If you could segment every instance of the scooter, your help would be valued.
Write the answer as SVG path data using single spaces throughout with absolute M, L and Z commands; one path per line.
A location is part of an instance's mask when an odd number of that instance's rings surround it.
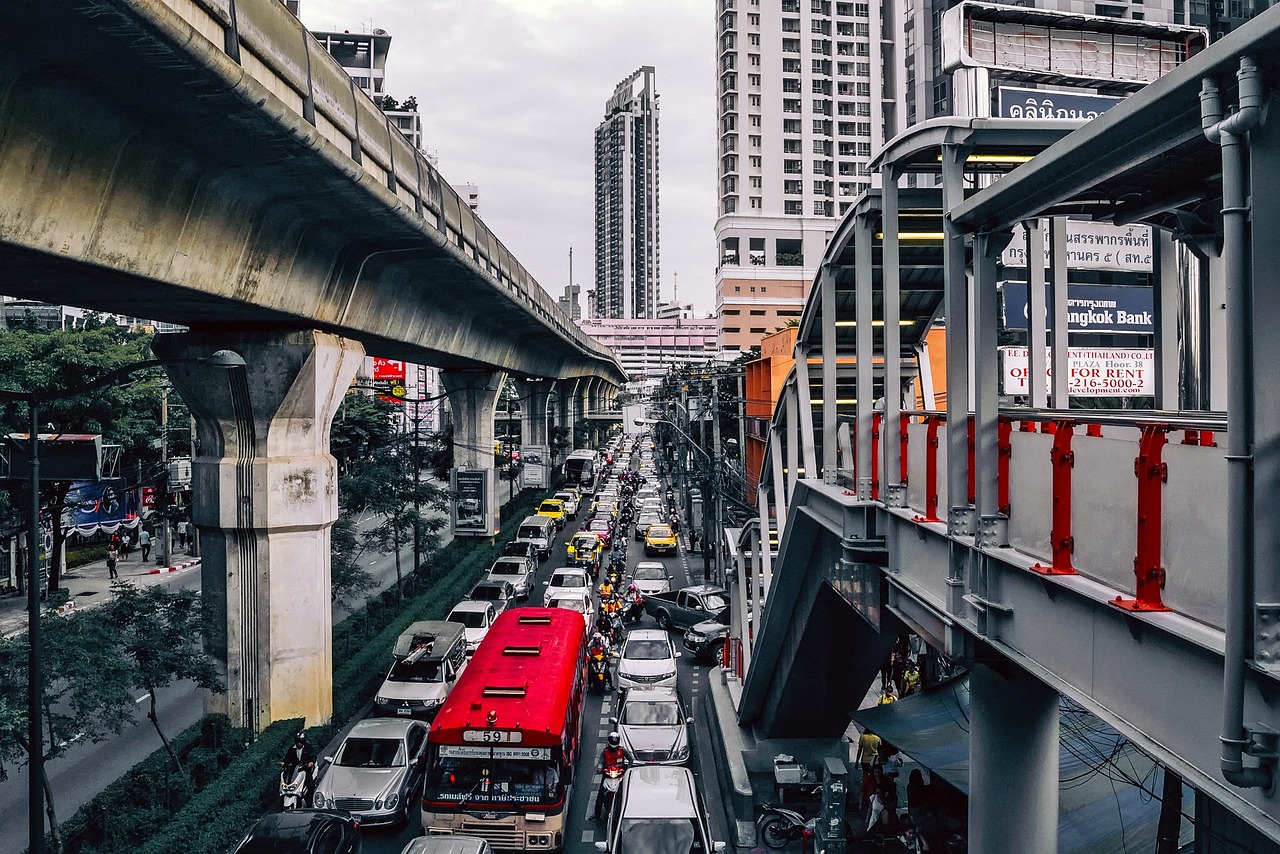
M 816 819 L 807 821 L 798 812 L 766 803 L 762 807 L 762 812 L 757 821 L 757 830 L 760 838 L 768 848 L 776 850 L 784 848 L 791 840 L 805 840 L 804 845 L 808 845 L 807 840 L 814 838 Z
M 293 774 L 289 778 L 290 768 L 283 769 L 280 776 L 280 801 L 282 810 L 291 810 L 306 807 L 306 784 L 307 776 L 306 767 L 302 765 L 293 766 Z
M 598 806 L 598 814 L 603 817 L 608 815 L 612 808 L 613 801 L 620 786 L 621 780 L 625 769 L 621 766 L 613 765 L 602 769 L 602 783 L 601 802 Z
M 610 680 L 608 671 L 609 663 L 607 654 L 602 651 L 590 655 L 588 663 L 588 673 L 590 688 L 597 693 L 603 694 L 607 684 Z
M 630 624 L 638 623 L 645 613 L 644 608 L 645 600 L 643 595 L 637 595 L 627 600 L 627 607 L 623 614 L 623 623 Z

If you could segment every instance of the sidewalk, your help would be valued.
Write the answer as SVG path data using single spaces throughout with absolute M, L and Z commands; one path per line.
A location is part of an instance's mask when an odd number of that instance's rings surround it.
M 79 566 L 66 572 L 62 578 L 62 585 L 70 591 L 70 600 L 64 608 L 69 611 L 91 607 L 110 600 L 110 584 L 105 559 Z M 146 586 L 165 582 L 173 578 L 169 573 L 190 570 L 199 565 L 201 559 L 175 551 L 168 566 L 156 565 L 154 556 L 144 564 L 140 552 L 135 550 L 128 559 L 117 562 L 118 579 L 139 586 Z M 27 627 L 27 595 L 14 593 L 0 596 L 0 636 L 7 637 L 24 632 Z

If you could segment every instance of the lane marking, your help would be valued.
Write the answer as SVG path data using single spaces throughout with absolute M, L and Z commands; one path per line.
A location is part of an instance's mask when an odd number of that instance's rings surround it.
M 581 841 L 584 843 L 594 843 L 595 830 L 585 830 L 582 832 Z

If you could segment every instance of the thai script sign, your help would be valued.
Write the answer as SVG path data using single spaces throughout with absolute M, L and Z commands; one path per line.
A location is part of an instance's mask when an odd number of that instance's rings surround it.
M 1067 269 L 1136 272 L 1151 272 L 1153 257 L 1151 230 L 1145 226 L 1117 226 L 1107 223 L 1067 219 L 1066 237 Z M 1025 230 L 1020 224 L 1013 228 L 1013 238 L 1002 254 L 999 262 L 1006 267 L 1023 268 L 1027 267 Z M 1051 249 L 1046 231 L 1043 265 L 1046 269 L 1049 265 Z
M 1070 375 L 1067 392 L 1072 396 L 1090 397 L 1107 396 L 1138 396 L 1154 394 L 1154 350 L 1142 348 L 1134 349 L 1106 348 L 1069 348 L 1068 366 Z M 1001 347 L 1003 393 L 1009 395 L 1029 395 L 1029 349 L 1020 347 Z M 1050 355 L 1046 351 L 1046 385 L 1051 381 Z
M 1154 295 L 1151 287 L 1136 286 L 1086 285 L 1073 283 L 1068 285 L 1068 332 L 1154 334 Z M 1003 293 L 1003 326 L 1009 330 L 1025 330 L 1029 328 L 1028 286 L 1026 282 L 1006 281 L 1000 283 Z M 1052 315 L 1048 309 L 1048 287 L 1046 286 L 1046 329 L 1052 328 Z
M 1093 119 L 1124 99 L 1120 97 L 1085 93 L 1050 91 L 1017 87 L 999 86 L 997 90 L 997 112 L 999 117 L 1030 120 L 1039 119 Z

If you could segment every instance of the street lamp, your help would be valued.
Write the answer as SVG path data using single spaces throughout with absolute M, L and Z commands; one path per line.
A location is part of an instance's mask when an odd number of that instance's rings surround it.
M 38 549 L 39 545 L 40 480 L 38 404 L 77 396 L 109 386 L 136 372 L 166 365 L 197 363 L 229 369 L 246 367 L 246 363 L 240 355 L 230 350 L 219 350 L 210 356 L 173 359 L 150 359 L 115 369 L 87 383 L 61 391 L 28 392 L 0 389 L 0 399 L 26 403 L 28 412 L 30 516 L 27 547 L 28 637 L 29 649 L 28 666 L 29 854 L 44 854 L 43 739 L 41 716 L 42 680 L 40 649 L 39 575 Z

